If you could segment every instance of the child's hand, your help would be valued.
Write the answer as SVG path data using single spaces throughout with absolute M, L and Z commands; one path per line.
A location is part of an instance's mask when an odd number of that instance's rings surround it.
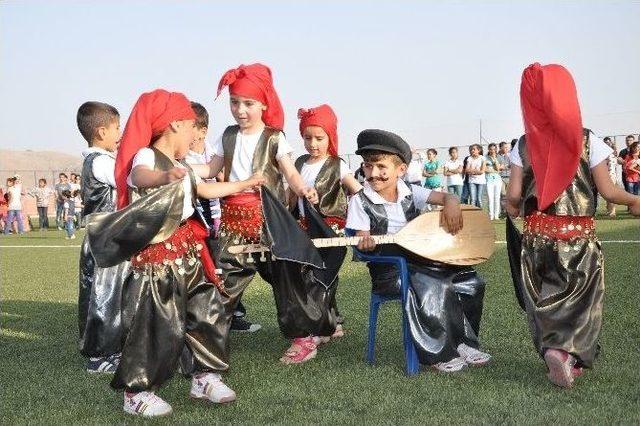
M 165 172 L 165 180 L 166 184 L 179 180 L 183 178 L 184 178 L 187 173 L 186 169 L 175 167 Z
M 640 216 L 640 197 L 635 197 L 636 201 L 630 207 L 630 213 L 635 216 Z
M 316 205 L 319 201 L 319 198 L 316 189 L 312 187 L 306 187 L 302 189 L 302 194 L 312 205 Z
M 518 206 L 514 206 L 514 205 L 507 201 L 504 203 L 504 207 L 508 215 L 513 218 L 517 218 L 520 214 L 520 209 Z
M 362 236 L 360 240 L 357 245 L 358 250 L 365 252 L 369 252 L 374 250 L 376 246 L 376 244 L 374 240 L 371 236 Z
M 463 219 L 458 198 L 454 196 L 446 196 L 440 216 L 440 226 L 444 227 L 450 234 L 455 235 L 463 228 Z
M 247 183 L 248 187 L 255 190 L 259 189 L 260 186 L 265 183 L 265 179 L 261 174 L 257 173 L 253 175 L 250 178 L 245 181 Z

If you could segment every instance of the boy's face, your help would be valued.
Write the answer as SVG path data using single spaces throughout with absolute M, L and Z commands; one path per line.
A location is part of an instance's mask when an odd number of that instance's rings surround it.
M 480 151 L 479 150 L 476 146 L 472 146 L 470 149 L 470 154 L 473 156 L 478 156 Z
M 195 120 L 183 120 L 175 122 L 175 126 L 174 127 L 177 138 L 176 137 L 177 142 L 175 148 L 176 149 L 175 154 L 175 159 L 181 159 L 185 158 L 188 153 L 190 144 L 194 141 L 195 133 Z
M 118 146 L 121 137 L 120 125 L 119 118 L 114 120 L 106 127 L 103 139 L 104 145 L 102 148 L 110 152 L 115 152 Z
M 197 144 L 201 144 L 205 139 L 208 131 L 208 127 L 200 127 L 196 126 L 194 130 L 194 142 Z
M 505 145 L 501 145 L 499 151 L 503 155 L 508 153 L 509 151 L 510 146 L 507 144 L 503 144 Z
M 40 188 L 42 188 L 46 186 L 46 183 L 42 181 L 38 181 L 40 182 L 38 184 Z
M 329 142 L 329 138 L 323 128 L 318 126 L 307 126 L 303 132 L 304 146 L 308 153 L 313 157 L 321 158 L 326 156 L 327 154 Z
M 398 178 L 402 177 L 406 173 L 407 165 L 403 163 L 397 165 L 394 161 L 391 156 L 385 156 L 375 160 L 365 160 L 364 165 L 364 171 L 365 177 L 370 186 L 377 192 L 383 192 L 397 185 Z
M 240 96 L 232 95 L 230 98 L 230 106 L 231 112 L 240 129 L 251 129 L 262 122 L 262 113 L 266 108 L 267 106 L 256 100 Z
M 60 177 L 59 175 L 60 182 L 64 184 L 65 183 L 67 183 L 68 179 L 66 176 L 62 175 Z
M 452 150 L 450 153 L 451 158 L 454 160 L 456 160 L 458 157 L 458 151 L 456 150 Z

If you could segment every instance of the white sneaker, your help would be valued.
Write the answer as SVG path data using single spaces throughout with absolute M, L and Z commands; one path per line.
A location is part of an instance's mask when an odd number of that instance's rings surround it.
M 226 403 L 234 401 L 236 398 L 236 393 L 222 382 L 220 374 L 216 373 L 203 373 L 192 377 L 192 384 L 189 396 L 196 399 L 204 399 L 214 403 Z
M 467 364 L 474 366 L 481 366 L 486 364 L 491 360 L 491 355 L 487 353 L 478 350 L 467 345 L 463 343 L 458 346 L 457 350 L 460 356 L 464 359 Z
M 450 360 L 446 362 L 442 362 L 432 365 L 431 367 L 439 371 L 444 372 L 456 372 L 461 370 L 466 367 L 466 363 L 463 357 L 458 357 Z
M 123 408 L 126 413 L 136 415 L 147 417 L 165 416 L 172 413 L 172 407 L 166 402 L 152 392 L 145 391 L 136 393 L 131 393 L 124 391 L 124 404 Z

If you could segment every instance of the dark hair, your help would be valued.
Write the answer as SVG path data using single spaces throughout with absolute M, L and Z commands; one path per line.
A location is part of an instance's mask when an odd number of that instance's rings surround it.
M 436 149 L 431 148 L 427 150 L 427 153 L 431 152 L 432 153 L 435 155 L 437 155 L 438 154 Z
M 120 115 L 116 108 L 105 103 L 90 101 L 82 104 L 79 108 L 77 114 L 77 125 L 80 132 L 86 141 L 91 145 L 93 139 L 97 136 L 96 132 L 99 127 L 107 127 L 113 122 L 119 120 Z
M 8 183 L 9 182 L 15 183 L 16 179 L 15 177 L 11 177 L 7 178 L 6 182 Z
M 611 137 L 607 136 L 605 137 L 604 137 L 603 141 L 605 142 L 609 142 L 611 141 Z
M 630 134 L 626 136 L 625 139 L 625 140 L 628 139 L 635 139 L 635 136 L 631 134 Z
M 481 145 L 479 144 L 472 144 L 469 149 L 471 150 L 474 146 L 475 147 L 478 149 L 479 153 L 479 155 L 483 155 L 483 149 Z
M 45 186 L 47 182 L 45 178 L 41 178 L 37 181 L 40 182 L 44 182 L 45 184 Z
M 458 148 L 453 146 L 451 147 L 449 147 L 448 152 L 450 156 L 451 154 L 454 150 L 457 151 L 458 151 Z
M 70 173 L 70 176 L 72 177 L 76 177 L 79 176 L 75 173 Z
M 67 178 L 69 177 L 65 174 L 67 173 L 59 173 L 59 178 L 65 176 L 63 177 Z
M 493 147 L 497 149 L 497 147 L 496 143 L 491 143 L 488 145 L 488 149 L 492 148 Z
M 191 102 L 191 106 L 193 110 L 196 115 L 196 119 L 195 123 L 198 129 L 207 128 L 209 127 L 209 116 L 207 111 L 204 106 L 199 103 L 195 102 Z
M 506 141 L 502 141 L 499 143 L 499 147 L 502 148 L 502 147 L 507 145 L 507 142 Z
M 70 190 L 63 190 L 61 193 L 62 196 L 66 198 L 71 198 L 72 195 Z
M 383 151 L 375 150 L 368 150 L 361 153 L 362 158 L 367 162 L 374 162 L 389 159 L 397 166 L 404 163 L 404 161 L 399 155 Z
M 516 144 L 518 143 L 518 139 L 515 138 L 511 140 L 511 148 L 513 149 Z
M 634 142 L 630 145 L 629 146 L 628 151 L 628 155 L 631 155 L 633 151 L 639 147 L 640 146 L 640 142 L 636 142 L 638 141 Z

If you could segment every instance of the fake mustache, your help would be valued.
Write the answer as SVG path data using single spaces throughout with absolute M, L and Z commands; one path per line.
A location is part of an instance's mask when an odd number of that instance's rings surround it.
M 370 177 L 366 179 L 368 183 L 369 182 L 377 181 L 382 182 L 386 182 L 390 179 L 387 177 Z

